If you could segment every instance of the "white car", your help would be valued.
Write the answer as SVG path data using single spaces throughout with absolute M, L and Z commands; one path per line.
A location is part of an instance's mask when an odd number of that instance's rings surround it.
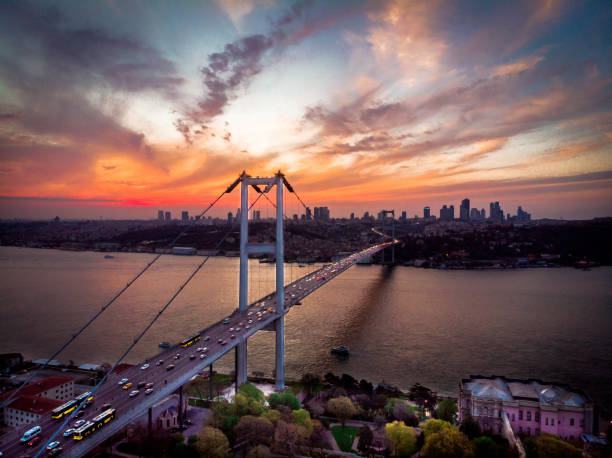
M 129 397 L 132 397 L 130 398 L 137 396 L 139 394 L 139 390 L 134 390 L 129 393 Z
M 47 450 L 51 450 L 59 446 L 60 444 L 60 442 L 58 441 L 53 441 L 48 445 Z
M 77 420 L 74 424 L 74 428 L 78 428 L 84 424 L 85 424 L 85 420 L 80 419 L 82 420 Z
M 153 393 L 154 389 L 153 391 L 153 388 L 149 388 L 145 391 L 145 395 L 149 395 L 149 394 Z
M 73 433 L 76 430 L 73 428 L 68 428 L 63 434 L 64 437 L 70 437 Z
M 149 368 L 151 366 L 147 363 L 145 363 L 145 364 L 141 366 L 141 370 L 145 370 Z
M 121 379 L 118 383 L 118 385 L 125 385 L 128 381 L 128 379 L 126 378 Z

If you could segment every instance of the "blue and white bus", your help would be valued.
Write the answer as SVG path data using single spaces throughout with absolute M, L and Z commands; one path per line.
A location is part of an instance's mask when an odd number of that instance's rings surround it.
M 23 443 L 27 442 L 33 438 L 33 437 L 38 436 L 41 432 L 42 430 L 40 426 L 36 426 L 26 431 L 20 440 Z

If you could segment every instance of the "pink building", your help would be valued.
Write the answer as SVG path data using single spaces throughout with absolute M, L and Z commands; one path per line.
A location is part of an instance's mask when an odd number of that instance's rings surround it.
M 529 380 L 510 379 L 500 376 L 473 376 L 461 380 L 459 394 L 459 420 L 469 415 L 479 422 L 482 428 L 497 433 L 502 433 L 504 421 L 502 415 L 505 416 L 513 432 L 537 436 L 541 431 L 557 435 L 566 440 L 577 440 L 582 433 L 593 434 L 594 417 L 593 404 L 586 394 L 565 385 L 548 383 L 533 379 Z

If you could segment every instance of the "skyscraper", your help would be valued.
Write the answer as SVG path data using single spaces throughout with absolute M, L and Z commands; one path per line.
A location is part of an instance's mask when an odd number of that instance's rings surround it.
M 406 211 L 402 211 L 401 217 L 401 221 L 404 221 L 404 223 L 407 219 L 407 213 Z
M 430 217 L 430 208 L 429 206 L 425 206 L 423 210 L 423 218 L 425 219 L 429 219 Z
M 162 210 L 158 210 L 158 221 L 164 221 L 164 211 Z
M 443 221 L 453 221 L 454 219 L 454 205 L 450 205 L 448 208 L 446 204 L 444 204 L 442 208 L 440 210 L 440 220 Z
M 228 224 L 232 224 L 233 220 L 233 216 L 231 211 L 229 212 L 228 213 L 227 218 Z
M 181 220 L 183 223 L 187 223 L 189 220 L 189 218 L 188 211 L 182 211 L 181 216 Z
M 312 220 L 312 213 L 310 207 L 307 207 L 306 210 L 306 215 L 305 219 L 308 221 Z
M 469 220 L 470 212 L 470 202 L 468 198 L 466 198 L 462 200 L 460 208 L 460 215 L 459 215 L 461 220 L 465 221 Z
M 171 217 L 171 212 L 167 211 L 166 213 L 165 211 L 165 221 L 170 222 L 172 218 Z
M 496 203 L 491 202 L 490 205 L 490 210 L 489 219 L 491 222 L 498 223 L 502 223 L 504 220 L 504 216 L 503 211 L 500 207 L 500 205 L 498 201 L 494 202 Z

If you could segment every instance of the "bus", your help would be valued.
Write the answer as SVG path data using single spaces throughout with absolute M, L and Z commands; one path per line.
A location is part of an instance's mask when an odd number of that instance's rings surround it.
M 182 347 L 186 347 L 200 340 L 200 334 L 198 333 L 182 341 L 181 344 Z
M 23 443 L 27 442 L 30 440 L 34 437 L 39 435 L 40 434 L 42 430 L 40 426 L 36 426 L 26 431 L 20 440 Z
M 89 405 L 93 402 L 94 397 L 92 393 L 90 392 L 85 392 L 75 398 L 75 399 L 79 405 L 84 400 L 86 400 L 86 404 L 83 406 L 85 407 Z
M 115 418 L 116 409 L 111 408 L 105 411 L 84 424 L 73 432 L 73 440 L 81 440 L 103 426 L 107 423 Z
M 78 406 L 78 402 L 75 400 L 71 400 L 60 406 L 56 408 L 51 411 L 51 419 L 58 419 L 72 412 Z

